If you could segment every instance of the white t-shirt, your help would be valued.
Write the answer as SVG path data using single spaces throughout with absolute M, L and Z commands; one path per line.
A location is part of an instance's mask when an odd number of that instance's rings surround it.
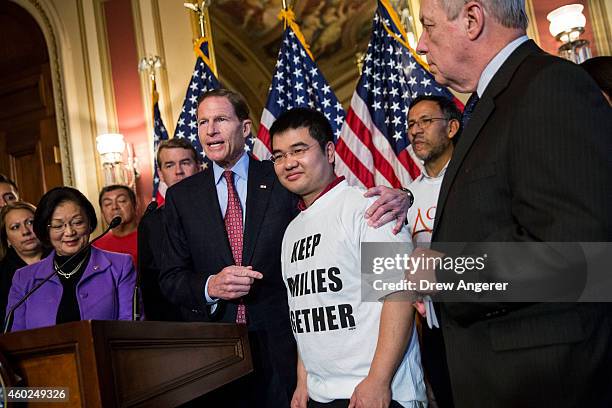
M 367 376 L 377 345 L 380 318 L 383 302 L 377 301 L 366 302 L 362 300 L 360 251 L 362 242 L 404 242 L 409 252 L 413 249 L 406 229 L 393 236 L 391 223 L 376 230 L 367 226 L 364 216 L 366 208 L 375 200 L 364 198 L 362 191 L 343 181 L 320 197 L 290 223 L 284 235 L 282 251 L 283 278 L 287 287 L 291 322 L 300 355 L 307 372 L 307 384 L 309 397 L 320 402 L 350 398 L 356 386 Z M 411 401 L 427 401 L 415 328 L 406 353 L 392 381 L 392 398 L 406 406 L 412 406 Z
M 407 215 L 409 233 L 414 243 L 423 244 L 429 244 L 431 240 L 434 224 L 437 203 L 442 181 L 448 165 L 448 162 L 437 177 L 430 177 L 423 168 L 421 175 L 414 180 L 408 187 L 412 193 L 414 198 L 413 204 L 409 209 Z

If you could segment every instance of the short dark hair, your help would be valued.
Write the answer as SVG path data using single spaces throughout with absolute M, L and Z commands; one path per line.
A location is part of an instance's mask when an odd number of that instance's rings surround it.
M 197 107 L 206 99 L 210 97 L 222 97 L 227 98 L 232 105 L 234 109 L 235 113 L 239 120 L 244 120 L 249 119 L 249 109 L 244 96 L 237 92 L 222 88 L 218 88 L 201 94 L 200 95 L 197 101 Z
M 19 190 L 15 182 L 4 174 L 0 173 L 0 183 L 4 183 L 9 184 L 14 188 L 16 192 L 19 192 Z
M 6 230 L 6 217 L 8 213 L 14 210 L 25 210 L 30 211 L 33 215 L 36 211 L 36 207 L 30 203 L 23 201 L 15 201 L 9 203 L 5 206 L 0 209 L 0 260 L 2 260 L 6 254 L 8 249 L 8 236 Z
M 94 231 L 97 225 L 97 219 L 94 207 L 88 199 L 78 190 L 74 188 L 62 186 L 51 189 L 43 195 L 38 204 L 34 217 L 34 222 L 33 226 L 34 232 L 43 245 L 51 245 L 50 241 L 48 227 L 51 218 L 57 206 L 65 202 L 73 202 L 82 208 L 85 212 L 90 228 L 90 233 Z
M 316 110 L 309 108 L 295 108 L 285 112 L 278 117 L 269 130 L 272 148 L 273 146 L 273 138 L 275 134 L 291 129 L 307 128 L 311 137 L 317 141 L 323 151 L 328 142 L 333 142 L 333 131 L 331 126 L 324 114 Z
M 457 120 L 460 126 L 456 134 L 452 140 L 454 144 L 456 144 L 461 134 L 462 130 L 462 113 L 457 106 L 454 100 L 448 98 L 443 96 L 435 95 L 421 95 L 414 99 L 410 105 L 409 109 L 411 109 L 415 106 L 421 102 L 426 101 L 430 101 L 436 103 L 442 112 L 446 120 Z
M 599 56 L 587 60 L 580 64 L 581 67 L 588 72 L 598 85 L 602 91 L 612 98 L 612 56 Z
M 161 168 L 162 164 L 161 161 L 160 154 L 163 149 L 170 149 L 179 148 L 189 150 L 192 154 L 193 158 L 196 163 L 201 163 L 201 159 L 193 145 L 190 142 L 183 138 L 174 137 L 174 138 L 162 141 L 159 145 L 156 154 L 156 159 L 158 168 Z
M 127 193 L 130 200 L 134 206 L 135 208 L 136 204 L 136 196 L 133 190 L 127 186 L 125 185 L 118 184 L 114 184 L 105 187 L 100 191 L 98 199 L 99 205 L 101 209 L 102 207 L 102 200 L 103 196 L 105 193 L 120 189 L 124 189 Z

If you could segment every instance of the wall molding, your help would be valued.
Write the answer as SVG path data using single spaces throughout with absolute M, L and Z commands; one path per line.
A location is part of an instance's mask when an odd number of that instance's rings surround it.
M 607 10 L 612 7 L 610 3 L 606 4 L 609 0 L 588 0 L 588 4 L 590 11 L 590 15 L 598 54 L 603 56 L 605 55 L 609 56 L 612 55 L 612 36 L 611 23 L 609 19 L 609 14 L 612 10 Z
M 63 82 L 62 62 L 57 39 L 56 30 L 50 16 L 50 10 L 46 9 L 40 1 L 36 0 L 11 0 L 26 10 L 34 19 L 38 24 L 45 38 L 49 55 L 55 112 L 56 121 L 61 158 L 61 163 L 63 182 L 66 185 L 74 185 L 72 154 L 69 139 L 69 134 Z
M 110 55 L 108 41 L 106 14 L 104 8 L 104 4 L 107 0 L 96 0 L 93 4 L 93 8 L 95 21 L 97 42 L 99 57 L 101 77 L 106 110 L 107 126 L 109 132 L 119 132 L 114 91 Z
M 528 17 L 529 23 L 527 29 L 527 33 L 528 37 L 534 40 L 539 47 L 540 45 L 540 40 L 539 33 L 537 25 L 537 21 L 533 5 L 533 0 L 526 0 L 526 12 Z
M 160 103 L 160 111 L 165 113 L 165 125 L 170 135 L 174 135 L 175 123 L 178 118 L 173 117 L 172 112 L 174 112 L 173 108 L 166 62 L 166 56 L 162 32 L 162 28 L 159 5 L 160 0 L 152 1 L 153 25 L 157 48 L 157 52 L 161 59 L 163 64 L 161 69 L 158 73 L 158 84 L 160 88 L 160 101 L 163 101 L 163 105 Z

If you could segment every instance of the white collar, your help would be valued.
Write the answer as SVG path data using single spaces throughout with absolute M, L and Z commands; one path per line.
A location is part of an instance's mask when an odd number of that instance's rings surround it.
M 237 161 L 231 169 L 235 174 L 235 177 L 241 178 L 248 181 L 249 158 L 247 153 L 243 153 L 239 160 Z M 213 162 L 213 169 L 215 184 L 219 183 L 225 169 L 217 164 L 218 163 Z
M 420 178 L 421 182 L 424 179 L 434 180 L 437 179 L 444 177 L 446 171 L 449 163 L 450 163 L 450 158 L 446 163 L 442 170 L 441 170 L 437 176 L 430 176 L 427 172 L 426 168 L 424 167 L 423 167 Z
M 477 94 L 481 98 L 488 85 L 494 76 L 503 64 L 514 51 L 523 43 L 529 39 L 525 34 L 506 45 L 488 64 L 483 71 L 480 77 L 477 88 Z

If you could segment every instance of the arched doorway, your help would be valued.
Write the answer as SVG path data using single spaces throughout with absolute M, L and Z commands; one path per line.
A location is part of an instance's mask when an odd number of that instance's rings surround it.
M 0 81 L 0 171 L 14 179 L 19 187 L 22 199 L 37 203 L 43 193 L 49 189 L 63 184 L 60 153 L 48 51 L 44 36 L 39 26 L 29 13 L 19 6 L 11 2 L 0 2 Z

